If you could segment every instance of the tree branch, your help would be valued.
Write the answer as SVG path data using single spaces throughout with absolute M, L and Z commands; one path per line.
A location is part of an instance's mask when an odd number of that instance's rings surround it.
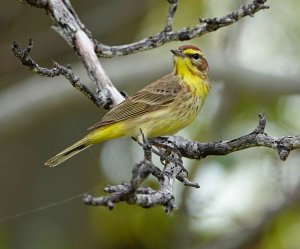
M 124 100 L 124 98 L 113 85 L 100 63 L 94 50 L 94 44 L 91 38 L 91 34 L 82 24 L 68 0 L 22 0 L 20 1 L 35 7 L 44 8 L 54 21 L 54 25 L 53 29 L 59 33 L 63 37 L 79 56 L 85 67 L 89 76 L 95 85 L 96 87 L 97 102 L 101 104 L 104 108 L 108 109 L 116 105 Z
M 169 4 L 169 8 L 168 13 L 166 20 L 165 28 L 164 31 L 166 32 L 170 32 L 172 29 L 174 17 L 177 9 L 178 0 L 168 0 Z
M 276 150 L 281 160 L 285 160 L 288 158 L 290 151 L 300 148 L 300 136 L 288 136 L 276 137 L 270 136 L 264 132 L 266 122 L 265 117 L 262 112 L 259 116 L 259 123 L 255 130 L 249 134 L 232 140 L 227 141 L 223 141 L 203 143 L 199 142 L 191 141 L 185 138 L 177 136 L 155 138 L 156 143 L 173 143 L 183 156 L 192 159 L 202 159 L 208 156 L 213 155 L 226 155 L 232 153 L 236 151 L 242 150 L 254 147 L 264 147 L 271 148 Z
M 181 41 L 190 40 L 196 37 L 199 37 L 207 33 L 215 31 L 223 27 L 228 26 L 239 21 L 242 18 L 248 16 L 253 17 L 255 13 L 261 10 L 267 9 L 270 7 L 264 3 L 268 0 L 253 0 L 253 2 L 247 5 L 241 6 L 239 9 L 220 18 L 199 18 L 200 24 L 193 26 L 195 27 L 189 28 L 185 27 L 177 31 L 172 31 L 172 26 L 175 13 L 177 9 L 178 0 L 168 0 L 169 4 L 169 8 L 164 29 L 160 32 L 153 36 L 148 37 L 136 42 L 124 45 L 116 46 L 110 46 L 106 45 L 94 40 L 95 44 L 95 51 L 99 57 L 112 57 L 126 55 L 139 52 L 144 51 L 158 47 L 162 46 L 166 43 L 173 41 Z
M 33 43 L 30 38 L 28 45 L 26 49 L 22 49 L 15 41 L 12 45 L 12 50 L 15 57 L 19 59 L 22 64 L 27 67 L 33 72 L 45 77 L 54 77 L 62 75 L 71 83 L 73 87 L 74 87 L 81 92 L 95 104 L 101 108 L 102 104 L 97 96 L 91 91 L 88 88 L 72 70 L 70 65 L 64 67 L 56 62 L 53 62 L 54 67 L 49 69 L 49 68 L 40 67 L 29 55 L 33 47 Z
M 142 145 L 144 152 L 144 160 L 138 163 L 133 166 L 131 182 L 115 186 L 108 186 L 103 190 L 111 194 L 104 197 L 94 197 L 90 195 L 86 195 L 83 200 L 85 204 L 96 206 L 105 206 L 111 209 L 114 207 L 115 203 L 125 201 L 130 204 L 135 204 L 145 208 L 149 208 L 158 205 L 164 206 L 167 213 L 169 213 L 176 207 L 174 201 L 173 190 L 174 178 L 179 177 L 182 182 L 189 186 L 198 187 L 198 185 L 191 182 L 187 179 L 182 172 L 182 160 L 180 155 L 176 154 L 169 155 L 164 159 L 168 160 L 168 157 L 172 157 L 169 162 L 166 163 L 163 171 L 162 171 L 152 163 L 152 155 L 151 157 L 152 147 L 144 137 L 144 142 Z M 140 187 L 141 183 L 148 178 L 150 174 L 157 178 L 160 184 L 160 189 L 157 191 L 153 189 Z M 176 159 L 179 163 L 175 163 Z
M 115 203 L 125 201 L 131 204 L 135 204 L 145 208 L 151 207 L 156 205 L 160 205 L 164 206 L 167 213 L 169 213 L 175 208 L 175 201 L 173 193 L 174 178 L 184 183 L 187 186 L 199 188 L 198 183 L 194 183 L 189 181 L 183 172 L 181 156 L 193 159 L 202 159 L 210 155 L 224 155 L 232 153 L 236 151 L 242 150 L 253 147 L 266 147 L 275 149 L 279 154 L 281 160 L 286 160 L 291 150 L 300 149 L 300 136 L 293 136 L 273 137 L 264 133 L 266 122 L 265 115 L 260 112 L 258 126 L 250 133 L 232 140 L 203 143 L 189 140 L 185 138 L 177 136 L 161 137 L 149 139 L 150 144 L 154 145 L 160 149 L 160 153 L 164 153 L 167 162 L 163 163 L 165 168 L 162 171 L 152 163 L 151 158 L 147 152 L 151 147 L 147 149 L 147 146 L 143 146 L 145 159 L 139 163 L 134 165 L 131 182 L 115 186 L 107 186 L 104 190 L 110 194 L 104 197 L 94 197 L 90 195 L 84 197 L 84 202 L 89 205 L 99 205 L 106 206 L 111 209 L 113 208 Z M 143 188 L 139 185 L 151 174 L 156 177 L 160 185 L 160 189 L 156 190 L 149 188 Z M 172 158 L 168 161 L 168 157 Z

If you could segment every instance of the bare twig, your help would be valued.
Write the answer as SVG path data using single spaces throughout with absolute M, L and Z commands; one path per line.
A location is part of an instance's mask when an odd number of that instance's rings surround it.
M 84 202 L 88 205 L 105 206 L 112 209 L 117 202 L 125 201 L 130 204 L 136 204 L 142 207 L 147 208 L 158 205 L 164 206 L 167 213 L 169 213 L 176 207 L 174 202 L 173 191 L 174 179 L 177 178 L 185 184 L 186 186 L 199 187 L 199 185 L 188 180 L 182 172 L 182 160 L 180 155 L 173 151 L 169 153 L 165 157 L 167 161 L 163 171 L 162 171 L 151 162 L 151 145 L 148 140 L 144 138 L 144 144 L 141 144 L 144 151 L 144 160 L 134 165 L 132 172 L 132 177 L 130 183 L 124 183 L 121 185 L 105 187 L 106 192 L 110 193 L 110 195 L 103 197 L 94 197 L 90 195 L 86 195 L 84 198 Z M 160 189 L 157 191 L 150 188 L 146 188 L 140 187 L 141 183 L 151 174 L 157 178 L 160 184 Z M 173 160 L 169 160 L 170 156 Z
M 289 154 L 292 150 L 300 148 L 300 136 L 290 136 L 276 137 L 270 136 L 264 132 L 266 122 L 265 117 L 262 112 L 259 116 L 259 123 L 255 130 L 249 134 L 232 140 L 227 141 L 223 141 L 203 143 L 189 140 L 185 138 L 179 136 L 175 136 L 155 138 L 156 143 L 163 143 L 172 142 L 180 152 L 183 156 L 192 159 L 202 159 L 208 156 L 213 155 L 225 155 L 241 150 L 254 147 L 266 147 L 271 148 L 276 150 L 281 160 L 286 160 Z
M 168 0 L 169 4 L 169 8 L 168 13 L 166 20 L 165 28 L 164 31 L 166 32 L 170 32 L 172 29 L 174 17 L 177 9 L 178 0 Z
M 60 1 L 62 0 L 22 0 L 21 2 L 29 4 L 29 5 L 45 9 L 47 13 L 51 16 L 54 22 L 54 26 L 53 29 L 59 33 L 72 47 L 81 59 L 87 71 L 89 76 L 95 85 L 98 101 L 104 107 L 108 109 L 116 105 L 124 100 L 124 98 L 118 91 L 111 82 L 100 63 L 94 50 L 94 44 L 91 38 L 91 34 L 82 24 L 68 0 Z
M 150 161 L 144 160 L 134 166 L 131 182 L 120 185 L 106 187 L 105 191 L 112 194 L 104 197 L 93 197 L 89 195 L 84 198 L 84 202 L 89 205 L 100 205 L 112 208 L 117 202 L 125 201 L 131 204 L 136 204 L 142 207 L 151 207 L 157 205 L 161 205 L 165 207 L 166 212 L 171 212 L 175 206 L 175 200 L 173 194 L 174 179 L 181 181 L 187 186 L 199 188 L 199 184 L 192 182 L 186 178 L 181 166 L 178 162 L 182 162 L 181 156 L 193 159 L 202 159 L 210 155 L 225 155 L 236 151 L 254 147 L 258 147 L 262 146 L 272 148 L 277 150 L 282 160 L 286 160 L 288 155 L 291 150 L 300 148 L 300 136 L 287 136 L 278 138 L 270 136 L 264 133 L 266 122 L 265 115 L 260 112 L 258 124 L 254 131 L 248 134 L 229 141 L 221 141 L 204 143 L 188 140 L 182 137 L 177 136 L 163 137 L 149 139 L 150 143 L 162 148 L 173 148 L 172 151 L 164 149 L 164 152 L 168 158 L 170 157 L 174 160 L 167 160 L 162 171 L 158 168 Z M 145 192 L 145 188 L 141 188 L 140 184 L 151 174 L 157 178 L 160 185 L 160 189 L 156 190 L 149 188 Z M 149 154 L 145 153 L 145 157 Z
M 170 213 L 175 207 L 174 198 L 171 192 L 167 190 L 162 187 L 160 191 L 156 191 L 150 188 L 144 188 L 139 186 L 149 175 L 149 174 L 154 172 L 156 167 L 152 163 L 148 161 L 144 160 L 134 165 L 133 170 L 132 178 L 130 184 L 124 182 L 122 185 L 112 186 L 107 186 L 105 189 L 106 192 L 110 193 L 110 195 L 103 197 L 94 197 L 90 195 L 86 195 L 83 200 L 86 205 L 100 206 L 99 205 L 108 207 L 110 209 L 114 208 L 114 205 L 119 202 L 125 201 L 130 204 L 135 204 L 140 206 L 144 208 L 149 208 L 158 205 L 164 206 L 166 208 L 166 212 Z M 161 174 L 163 179 L 164 174 Z
M 177 7 L 177 1 L 173 0 L 168 0 L 169 4 L 170 4 L 168 13 L 166 19 L 166 24 L 164 29 L 160 32 L 153 36 L 148 37 L 136 42 L 124 45 L 116 46 L 109 46 L 101 43 L 95 40 L 95 50 L 98 56 L 103 57 L 109 57 L 120 56 L 130 54 L 155 48 L 163 45 L 166 43 L 173 41 L 181 41 L 190 40 L 196 37 L 199 37 L 207 33 L 215 31 L 223 27 L 228 26 L 238 21 L 242 18 L 248 16 L 252 17 L 256 13 L 261 10 L 267 9 L 270 7 L 265 4 L 267 0 L 253 0 L 253 2 L 247 5 L 239 7 L 241 8 L 220 18 L 200 18 L 199 20 L 201 24 L 196 25 L 192 28 L 183 28 L 177 31 L 172 31 L 172 26 L 173 20 Z
M 33 46 L 31 38 L 28 45 L 26 49 L 22 49 L 16 42 L 13 42 L 12 47 L 13 52 L 15 57 L 19 59 L 23 65 L 28 67 L 33 72 L 45 77 L 54 77 L 62 75 L 67 79 L 68 79 L 72 86 L 79 90 L 81 92 L 87 97 L 95 104 L 99 107 L 103 105 L 102 104 L 97 96 L 93 92 L 89 90 L 86 86 L 80 79 L 72 70 L 70 65 L 64 67 L 53 61 L 54 67 L 52 68 L 48 68 L 40 67 L 29 55 Z

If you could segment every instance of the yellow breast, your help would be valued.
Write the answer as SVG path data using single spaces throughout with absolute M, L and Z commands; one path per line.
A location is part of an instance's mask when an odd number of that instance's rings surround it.
M 174 134 L 188 125 L 193 121 L 199 112 L 209 91 L 209 85 L 207 79 L 191 73 L 185 73 L 183 78 L 179 77 L 181 89 L 172 103 L 160 109 L 135 118 L 132 122 L 126 122 L 125 128 L 127 135 L 135 137 L 140 136 L 140 128 L 146 137 L 154 137 Z
M 140 123 L 141 128 L 145 134 L 149 137 L 153 137 L 166 135 L 170 135 L 174 134 L 188 125 L 193 121 L 199 112 L 203 104 L 205 96 L 208 90 L 202 91 L 201 89 L 194 87 L 194 85 L 183 84 L 183 89 L 172 104 L 166 108 L 154 112 L 150 115 L 146 115 L 141 118 Z

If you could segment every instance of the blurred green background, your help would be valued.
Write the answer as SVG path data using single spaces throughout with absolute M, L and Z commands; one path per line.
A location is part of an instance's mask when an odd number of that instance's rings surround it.
M 31 37 L 35 45 L 31 55 L 42 66 L 51 66 L 52 59 L 64 65 L 72 64 L 74 71 L 93 89 L 79 60 L 61 37 L 51 29 L 51 20 L 43 10 L 29 7 L 12 0 L 0 0 L 0 147 L 1 172 L 0 177 L 0 249 L 46 249 L 87 248 L 91 249 L 156 248 L 195 248 L 216 249 L 220 248 L 289 249 L 300 248 L 300 190 L 299 151 L 293 151 L 286 162 L 280 161 L 275 151 L 263 148 L 255 148 L 220 157 L 212 157 L 199 161 L 186 160 L 185 164 L 190 172 L 190 178 L 200 183 L 201 189 L 185 188 L 177 181 L 175 190 L 178 209 L 169 217 L 160 206 L 147 210 L 121 203 L 112 212 L 102 207 L 88 207 L 83 204 L 80 195 L 84 193 L 103 195 L 102 188 L 109 184 L 130 180 L 132 164 L 142 158 L 141 148 L 129 139 L 121 139 L 98 145 L 66 162 L 63 166 L 51 169 L 43 166 L 46 160 L 84 135 L 87 127 L 98 121 L 106 112 L 97 108 L 62 77 L 50 79 L 41 77 L 30 72 L 13 56 L 10 47 L 13 40 L 25 47 Z M 184 43 L 198 45 L 206 53 L 210 67 L 210 77 L 213 87 L 201 113 L 194 123 L 179 134 L 191 139 L 203 141 L 226 140 L 251 132 L 257 124 L 257 112 L 265 111 L 267 118 L 266 133 L 276 136 L 300 134 L 300 61 L 300 25 L 299 18 L 300 0 L 269 0 L 271 9 L 257 13 L 252 19 L 248 17 L 231 26 Z M 109 45 L 125 44 L 153 35 L 163 28 L 168 7 L 167 1 L 159 0 L 109 0 L 73 0 L 72 3 L 82 21 L 98 40 Z M 183 44 L 174 42 L 154 50 L 118 58 L 101 60 L 105 69 L 118 89 L 131 94 L 152 81 L 171 71 L 172 63 L 170 49 Z M 175 29 L 196 24 L 199 17 L 212 17 L 224 15 L 249 1 L 225 0 L 181 0 L 175 17 Z M 58 205 L 36 211 L 31 211 L 54 203 Z M 13 216 L 27 211 L 31 213 Z

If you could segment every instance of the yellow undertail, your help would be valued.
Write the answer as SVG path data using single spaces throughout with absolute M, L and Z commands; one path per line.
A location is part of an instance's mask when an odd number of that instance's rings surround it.
M 123 122 L 119 122 L 117 123 L 100 127 L 86 135 L 84 138 L 67 148 L 47 161 L 45 163 L 46 166 L 54 167 L 60 164 L 82 151 L 94 144 L 99 143 L 103 141 L 112 139 L 120 137 L 125 135 L 124 133 Z

